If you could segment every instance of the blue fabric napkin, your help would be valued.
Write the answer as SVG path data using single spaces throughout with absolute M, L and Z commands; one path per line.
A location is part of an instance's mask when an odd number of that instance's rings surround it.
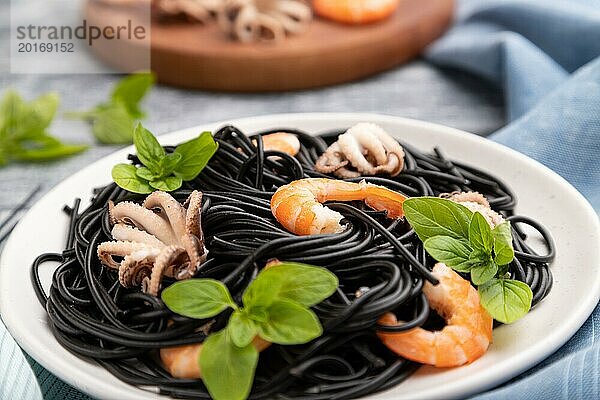
M 564 177 L 585 195 L 595 209 L 600 211 L 600 0 L 541 1 L 537 0 L 462 0 L 459 5 L 457 20 L 453 28 L 440 40 L 430 47 L 426 55 L 429 60 L 437 65 L 469 71 L 495 83 L 503 88 L 507 105 L 509 125 L 490 136 L 491 139 L 515 149 L 543 163 Z M 600 306 L 597 306 L 591 317 L 570 341 L 545 361 L 500 388 L 475 397 L 477 400 L 508 399 L 600 399 Z
M 543 163 L 564 177 L 586 196 L 596 210 L 600 210 L 600 62 L 597 58 L 600 54 L 600 0 L 541 1 L 537 0 L 463 0 L 459 5 L 456 24 L 443 38 L 429 48 L 427 58 L 438 65 L 470 71 L 501 86 L 504 90 L 510 124 L 489 138 L 515 149 Z
M 0 399 L 31 400 L 43 399 L 37 383 L 36 378 L 26 361 L 20 349 L 9 334 L 0 320 Z

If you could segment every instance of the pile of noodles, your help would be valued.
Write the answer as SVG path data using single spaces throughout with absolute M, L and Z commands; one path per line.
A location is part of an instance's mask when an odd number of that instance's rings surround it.
M 386 220 L 385 213 L 372 211 L 360 203 L 328 204 L 344 215 L 348 228 L 343 233 L 331 235 L 297 236 L 286 231 L 273 217 L 270 208 L 270 199 L 277 187 L 301 178 L 326 176 L 314 171 L 315 161 L 342 131 L 313 136 L 295 129 L 277 129 L 247 137 L 235 127 L 226 126 L 214 134 L 220 148 L 199 176 L 171 194 L 182 203 L 194 188 L 203 192 L 202 225 L 209 254 L 195 277 L 217 279 L 225 282 L 236 300 L 240 301 L 243 291 L 269 259 L 303 262 L 327 268 L 338 276 L 340 285 L 335 295 L 313 308 L 324 326 L 324 335 L 306 345 L 292 346 L 273 345 L 261 354 L 251 398 L 310 399 L 330 399 L 355 398 L 395 386 L 412 374 L 420 365 L 400 358 L 382 345 L 376 334 L 376 330 L 403 331 L 419 326 L 434 330 L 444 323 L 430 308 L 422 292 L 424 281 L 431 278 L 430 271 L 434 264 L 416 235 L 404 220 Z M 158 348 L 203 342 L 205 335 L 199 329 L 207 320 L 193 320 L 173 314 L 160 299 L 120 285 L 116 271 L 102 266 L 96 255 L 97 244 L 111 239 L 107 205 L 109 201 L 142 200 L 142 196 L 130 193 L 113 184 L 96 189 L 90 206 L 81 211 L 79 199 L 64 211 L 71 217 L 65 248 L 61 254 L 41 254 L 32 267 L 32 278 L 38 298 L 47 311 L 50 327 L 61 345 L 78 355 L 93 359 L 121 380 L 144 389 L 179 398 L 211 398 L 201 380 L 172 378 L 163 368 L 157 355 Z M 541 301 L 552 288 L 552 276 L 548 266 L 554 257 L 554 248 L 549 233 L 533 219 L 513 214 L 516 198 L 508 186 L 489 173 L 445 157 L 441 149 L 435 148 L 433 153 L 424 153 L 402 142 L 406 154 L 404 171 L 396 178 L 366 177 L 367 181 L 399 191 L 409 196 L 432 196 L 455 191 L 477 191 L 486 196 L 493 209 L 502 214 L 512 223 L 516 257 L 508 269 L 512 278 L 525 282 L 533 291 L 533 306 Z M 295 133 L 301 141 L 301 151 L 294 157 L 275 151 L 265 151 L 260 136 L 278 131 Z M 539 232 L 546 242 L 548 255 L 540 255 L 527 245 L 522 225 L 529 225 Z M 60 261 L 48 293 L 41 286 L 38 271 L 46 261 Z M 403 323 L 396 328 L 377 326 L 378 316 L 392 310 Z M 226 312 L 218 316 L 211 330 L 216 331 L 225 326 L 230 314 Z M 163 288 L 173 283 L 165 278 Z

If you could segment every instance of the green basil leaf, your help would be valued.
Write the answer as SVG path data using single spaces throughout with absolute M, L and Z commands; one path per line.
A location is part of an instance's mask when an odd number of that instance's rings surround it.
M 203 132 L 200 136 L 195 139 L 189 141 L 181 144 L 176 147 L 175 152 L 181 155 L 181 159 L 178 163 L 174 173 L 186 181 L 194 180 L 197 176 L 207 164 L 210 159 L 215 153 L 217 151 L 218 145 L 214 140 L 210 132 Z
M 119 186 L 124 189 L 134 193 L 145 194 L 152 193 L 154 190 L 147 181 L 137 176 L 135 166 L 128 164 L 116 164 L 112 170 L 112 177 L 114 182 Z
M 125 107 L 120 104 L 112 104 L 95 109 L 91 115 L 92 127 L 92 133 L 99 142 L 105 144 L 127 144 L 132 142 L 133 135 L 136 119 L 129 115 Z
M 182 281 L 176 282 L 162 291 L 161 298 L 170 310 L 178 314 L 192 318 L 199 319 L 203 319 L 212 317 L 220 313 L 230 307 L 237 308 L 227 288 L 222 282 L 211 279 L 190 279 Z
M 468 239 L 469 224 L 473 213 L 465 207 L 449 200 L 435 197 L 415 197 L 404 200 L 403 209 L 406 218 L 421 240 L 424 241 L 435 236 L 449 236 L 458 239 Z
M 498 267 L 497 264 L 490 260 L 488 263 L 472 265 L 474 266 L 471 269 L 471 278 L 472 282 L 476 285 L 481 285 L 486 283 L 491 280 L 495 276 L 498 271 Z
M 161 190 L 167 192 L 173 191 L 179 189 L 182 185 L 183 182 L 181 178 L 173 176 L 166 177 L 150 181 L 150 186 L 158 190 Z
M 39 97 L 32 101 L 24 105 L 18 120 L 19 139 L 23 140 L 30 139 L 34 139 L 45 134 L 46 128 L 50 125 L 56 114 L 60 102 L 59 97 L 56 93 L 49 93 Z
M 114 88 L 111 97 L 114 103 L 120 102 L 124 105 L 131 116 L 137 118 L 142 118 L 144 114 L 139 107 L 139 103 L 151 88 L 155 82 L 155 76 L 151 73 L 137 73 L 128 76 L 121 80 Z
M 287 300 L 276 300 L 268 307 L 268 321 L 258 324 L 258 332 L 260 337 L 270 342 L 285 345 L 304 344 L 322 335 L 322 328 L 318 318 L 311 310 L 295 302 Z
M 26 140 L 34 140 L 41 136 L 46 135 L 45 130 L 51 123 L 55 116 L 59 103 L 59 96 L 54 93 L 49 93 L 41 96 L 32 101 L 27 103 L 14 91 L 8 91 L 5 95 L 0 106 L 0 130 L 4 132 L 0 136 L 19 141 Z
M 487 283 L 478 287 L 482 305 L 490 314 L 496 320 L 506 324 L 513 323 L 528 313 L 530 309 L 533 295 L 529 286 L 522 282 L 510 279 L 492 279 Z
M 338 286 L 337 276 L 324 268 L 299 263 L 285 262 L 263 270 L 249 286 L 243 296 L 244 306 L 262 305 L 267 306 L 275 299 L 284 299 L 294 301 L 305 306 L 311 306 L 319 303 L 333 294 Z
M 8 90 L 4 95 L 0 104 L 0 137 L 4 140 L 10 140 L 17 139 L 19 129 L 18 128 L 21 119 L 25 109 L 25 103 L 19 94 L 13 90 Z
M 161 176 L 166 176 L 171 175 L 177 166 L 181 159 L 181 155 L 177 153 L 168 154 L 159 161 L 159 168 Z
M 247 313 L 243 311 L 237 310 L 230 317 L 227 329 L 234 344 L 238 347 L 244 347 L 252 342 L 258 331 L 254 321 L 248 317 Z
M 12 157 L 17 160 L 24 161 L 30 161 L 35 162 L 48 161 L 76 154 L 85 150 L 89 147 L 85 145 L 77 145 L 63 144 L 62 143 L 48 146 L 44 146 L 29 148 L 23 148 L 17 151 L 13 152 Z
M 486 253 L 491 254 L 494 240 L 490 226 L 484 216 L 480 212 L 475 212 L 471 219 L 469 227 L 469 240 L 473 248 L 485 251 Z
M 251 389 L 259 356 L 257 349 L 252 344 L 242 347 L 235 346 L 229 337 L 228 333 L 229 329 L 225 329 L 209 336 L 204 342 L 199 358 L 199 363 L 202 374 L 202 379 L 213 399 L 218 400 L 243 400 L 247 398 Z
M 495 262 L 499 265 L 505 265 L 511 263 L 514 258 L 514 251 L 512 241 L 512 232 L 510 222 L 506 221 L 496 226 L 492 231 L 494 246 Z
M 448 236 L 435 236 L 427 239 L 424 243 L 425 250 L 436 260 L 445 264 L 455 270 L 461 272 L 469 272 L 471 268 L 472 264 L 470 257 L 472 250 L 467 240 L 463 239 L 458 239 Z
M 256 322 L 261 322 L 259 323 L 266 322 L 268 319 L 268 314 L 267 309 L 265 306 L 257 305 L 252 305 L 244 309 L 249 318 Z
M 160 173 L 160 168 L 159 163 L 162 158 L 165 157 L 165 152 L 163 147 L 159 143 L 154 135 L 149 131 L 143 127 L 141 123 L 138 123 L 133 134 L 133 140 L 137 151 L 137 155 L 141 162 L 154 173 Z
M 147 168 L 145 167 L 138 167 L 136 170 L 136 175 L 141 178 L 148 181 L 156 180 L 159 177 L 155 175 Z

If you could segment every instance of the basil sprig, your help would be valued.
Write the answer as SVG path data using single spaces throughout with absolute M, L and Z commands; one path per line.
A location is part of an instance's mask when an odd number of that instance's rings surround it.
M 533 295 L 529 286 L 522 282 L 506 278 L 508 266 L 514 259 L 510 221 L 506 221 L 492 229 L 479 211 L 474 213 L 467 208 L 450 200 L 433 197 L 417 197 L 405 200 L 403 207 L 406 218 L 424 244 L 425 249 L 432 257 L 457 271 L 470 274 L 472 282 L 477 285 L 482 305 L 494 319 L 507 324 L 512 323 L 523 317 L 530 309 Z
M 84 119 L 92 124 L 92 131 L 97 140 L 101 143 L 108 144 L 126 144 L 131 143 L 133 129 L 137 121 L 145 117 L 144 112 L 140 109 L 139 104 L 154 84 L 155 78 L 153 74 L 149 73 L 138 73 L 127 76 L 115 85 L 108 101 L 101 103 L 89 111 L 79 112 L 71 112 L 66 114 L 68 117 Z
M 155 190 L 174 191 L 182 186 L 183 181 L 193 180 L 202 170 L 216 151 L 218 147 L 210 132 L 204 132 L 196 138 L 177 146 L 173 153 L 167 154 L 153 134 L 138 123 L 133 134 L 133 139 L 139 159 L 143 166 L 137 167 L 130 164 L 118 164 L 113 167 L 112 174 L 114 182 L 121 187 L 131 192 L 143 194 L 150 193 Z
M 45 94 L 30 102 L 25 102 L 17 92 L 9 90 L 4 95 L 0 103 L 0 167 L 11 161 L 22 161 L 33 162 L 50 160 L 64 157 L 75 154 L 87 149 L 86 145 L 65 144 L 57 138 L 49 134 L 48 129 L 54 118 L 59 105 L 59 96 L 54 93 Z
M 203 319 L 213 317 L 230 307 L 234 310 L 229 319 L 228 324 L 223 330 L 212 334 L 204 341 L 199 360 L 202 378 L 212 397 L 217 400 L 241 400 L 247 398 L 251 389 L 259 354 L 252 342 L 257 336 L 269 342 L 284 345 L 304 344 L 322 335 L 322 327 L 316 314 L 309 308 L 329 297 L 338 287 L 338 279 L 334 274 L 323 268 L 297 263 L 286 262 L 261 271 L 243 294 L 243 307 L 239 307 L 233 300 L 226 286 L 219 281 L 208 279 L 192 279 L 175 283 L 163 291 L 161 296 L 167 307 L 176 313 L 192 318 Z

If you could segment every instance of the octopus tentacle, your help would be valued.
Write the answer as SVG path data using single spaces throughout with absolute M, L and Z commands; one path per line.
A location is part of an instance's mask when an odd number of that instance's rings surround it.
M 186 252 L 189 258 L 189 263 L 186 265 L 182 265 L 173 272 L 173 277 L 178 280 L 188 279 L 194 276 L 200 265 L 207 259 L 207 251 L 196 236 L 189 234 L 182 237 L 182 245 Z
M 401 145 L 393 138 L 380 128 L 374 131 L 377 138 L 383 145 L 388 156 L 387 157 L 386 161 L 376 168 L 376 173 L 383 172 L 388 174 L 393 177 L 398 175 L 404 167 L 404 162 L 405 154 Z
M 167 220 L 177 238 L 179 238 L 186 233 L 185 226 L 185 210 L 179 202 L 166 192 L 160 191 L 155 191 L 148 196 L 143 203 L 143 207 L 150 210 L 158 209 L 160 211 L 158 215 L 162 218 Z M 176 239 L 176 242 L 169 242 L 169 244 L 175 244 L 180 242 Z
M 101 243 L 97 248 L 97 254 L 102 264 L 115 269 L 119 268 L 120 262 L 115 261 L 113 256 L 124 257 L 136 251 L 137 251 L 149 248 L 147 244 L 128 241 L 120 241 L 106 242 Z
M 155 261 L 161 250 L 152 247 L 148 247 L 143 249 L 135 251 L 124 258 L 119 267 L 119 281 L 123 287 L 135 287 L 140 285 L 143 281 L 151 272 L 154 266 Z
M 111 234 L 113 238 L 118 241 L 126 241 L 140 243 L 159 248 L 161 248 L 166 245 L 153 235 L 145 231 L 139 229 L 133 226 L 128 225 L 120 223 L 116 223 L 113 227 Z
M 343 156 L 342 151 L 338 142 L 334 142 L 323 154 L 316 162 L 315 168 L 318 172 L 325 173 L 331 173 L 339 170 L 345 167 L 349 162 L 348 160 L 344 160 Z M 349 177 L 357 177 L 361 175 L 357 172 L 351 173 L 356 176 L 346 176 Z
M 145 276 L 142 282 L 142 290 L 146 293 L 157 297 L 161 282 L 166 270 L 175 266 L 186 263 L 187 259 L 187 252 L 182 248 L 177 246 L 171 245 L 164 248 L 156 258 L 154 265 L 149 276 Z
M 201 227 L 201 217 L 202 197 L 202 193 L 196 190 L 194 190 L 190 195 L 184 204 L 187 205 L 185 226 L 186 228 L 186 232 L 195 235 L 203 243 L 203 235 Z
M 344 134 L 339 136 L 338 141 L 342 147 L 343 138 L 354 138 L 358 145 L 351 143 L 361 151 L 360 147 L 364 148 L 369 155 L 375 160 L 377 166 L 385 163 L 387 159 L 386 150 L 383 143 L 379 138 L 383 132 L 383 136 L 387 135 L 380 126 L 370 123 L 361 123 L 352 127 Z M 367 168 L 372 168 L 373 166 L 369 164 Z M 357 168 L 359 167 L 353 163 Z M 354 150 L 352 147 L 350 150 Z
M 222 29 L 231 36 L 243 42 L 248 42 L 256 40 L 264 40 L 277 41 L 285 37 L 286 33 L 298 33 L 305 29 L 312 16 L 312 11 L 309 5 L 297 0 L 225 0 L 223 8 L 218 14 L 218 21 Z
M 177 243 L 177 239 L 173 230 L 169 222 L 152 211 L 137 204 L 132 202 L 125 201 L 109 207 L 110 220 L 114 223 L 123 223 L 134 226 L 155 236 L 162 242 L 166 244 L 173 244 Z

